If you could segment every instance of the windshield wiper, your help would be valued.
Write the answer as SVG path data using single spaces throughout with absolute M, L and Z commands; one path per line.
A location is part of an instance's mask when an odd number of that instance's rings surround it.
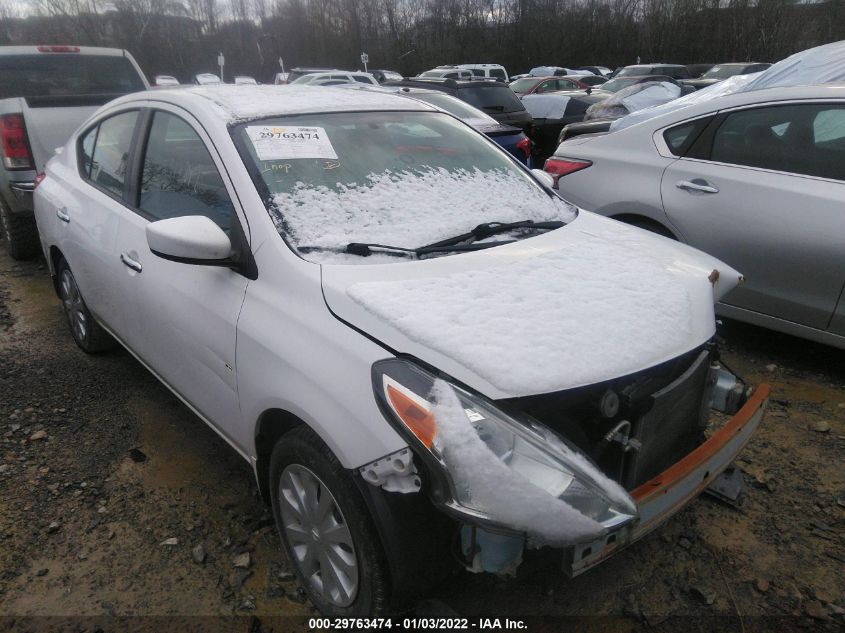
M 510 223 L 494 222 L 484 223 L 477 226 L 469 232 L 451 237 L 422 247 L 416 250 L 442 247 L 455 245 L 468 240 L 472 240 L 477 241 L 494 235 L 508 232 L 513 229 L 528 228 L 539 230 L 552 230 L 563 227 L 565 223 L 561 221 L 553 221 L 535 222 L 531 220 L 524 220 Z
M 418 257 L 423 255 L 442 252 L 459 252 L 476 251 L 512 243 L 517 240 L 502 240 L 490 242 L 477 243 L 477 241 L 516 229 L 551 230 L 559 228 L 566 224 L 561 221 L 550 221 L 536 222 L 532 220 L 525 220 L 510 223 L 494 222 L 484 223 L 477 226 L 469 232 L 451 237 L 434 243 L 415 248 L 411 248 L 375 243 L 364 243 L 352 242 L 341 248 L 313 246 L 301 246 L 297 249 L 302 252 L 317 250 L 331 251 L 365 257 L 369 256 L 375 253 L 381 253 L 399 256 L 414 256 Z M 461 242 L 470 242 L 465 244 Z
M 380 252 L 387 254 L 406 255 L 413 255 L 418 256 L 441 252 L 460 252 L 481 250 L 511 243 L 516 240 L 504 240 L 495 242 L 460 244 L 434 244 L 412 249 L 388 245 L 371 243 L 349 243 L 341 252 L 365 257 Z

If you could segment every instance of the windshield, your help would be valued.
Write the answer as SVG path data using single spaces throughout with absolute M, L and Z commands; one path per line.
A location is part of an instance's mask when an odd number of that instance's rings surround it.
M 624 79 L 614 78 L 600 85 L 601 90 L 612 92 L 616 92 L 622 89 L 635 84 L 638 80 L 638 78 L 630 78 Z
M 387 255 L 360 257 L 343 253 L 347 244 L 355 242 L 385 244 L 413 248 L 461 234 L 485 222 L 499 222 L 569 220 L 575 216 L 571 207 L 539 186 L 529 174 L 482 135 L 448 115 L 436 112 L 348 112 L 282 117 L 241 124 L 232 133 L 280 234 L 301 256 L 313 262 L 359 264 L 409 261 Z
M 702 79 L 725 79 L 740 74 L 744 67 L 740 66 L 716 65 L 701 76 Z
M 452 96 L 442 93 L 423 93 L 413 94 L 408 95 L 414 98 L 431 104 L 444 110 L 465 121 L 471 121 L 476 122 L 481 120 L 487 123 L 496 124 L 496 120 L 485 113 Z
M 525 77 L 513 82 L 509 84 L 510 88 L 516 93 L 524 93 L 529 91 L 539 80 L 535 77 Z
M 650 66 L 631 66 L 624 68 L 618 73 L 617 77 L 632 76 L 638 76 L 647 75 L 651 73 L 652 69 Z
M 145 90 L 146 86 L 129 60 L 121 56 L 105 56 L 74 54 L 41 53 L 34 55 L 16 55 L 0 56 L 0 98 L 110 94 L 119 95 Z
M 524 111 L 525 109 L 522 103 L 513 91 L 509 87 L 499 83 L 490 83 L 460 88 L 459 97 L 470 104 L 488 113 L 506 113 Z

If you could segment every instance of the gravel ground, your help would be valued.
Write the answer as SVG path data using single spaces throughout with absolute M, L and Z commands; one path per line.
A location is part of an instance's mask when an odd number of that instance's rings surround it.
M 312 609 L 302 598 L 246 463 L 124 351 L 86 357 L 72 342 L 43 264 L 12 262 L 0 248 L 0 617 L 0 631 L 74 630 L 237 631 L 302 630 Z M 737 510 L 705 496 L 639 543 L 576 580 L 567 580 L 560 571 L 560 555 L 548 549 L 530 553 L 514 580 L 459 572 L 423 599 L 415 613 L 458 614 L 462 616 L 565 616 L 581 630 L 793 630 L 841 629 L 845 619 L 845 353 L 740 324 L 726 323 L 722 329 L 729 364 L 752 383 L 769 382 L 774 390 L 769 415 L 738 462 L 747 483 L 746 502 Z M 558 630 L 561 619 L 531 620 L 532 630 Z

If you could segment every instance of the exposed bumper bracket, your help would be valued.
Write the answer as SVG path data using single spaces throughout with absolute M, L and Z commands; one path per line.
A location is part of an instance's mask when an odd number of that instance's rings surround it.
M 770 389 L 768 384 L 760 384 L 741 409 L 706 441 L 680 460 L 655 477 L 636 488 L 630 494 L 638 505 L 639 517 L 636 522 L 591 543 L 581 544 L 565 551 L 564 570 L 569 576 L 576 576 L 607 558 L 617 551 L 641 538 L 660 525 L 710 485 L 734 460 L 747 443 L 762 420 L 767 406 Z

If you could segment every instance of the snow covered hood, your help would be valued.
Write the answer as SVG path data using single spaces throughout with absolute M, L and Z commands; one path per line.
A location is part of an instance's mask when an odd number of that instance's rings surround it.
M 632 373 L 667 361 L 707 341 L 715 331 L 713 301 L 738 284 L 740 273 L 698 250 L 582 210 L 576 219 L 564 228 L 497 248 L 429 260 L 370 266 L 322 265 L 324 297 L 333 314 L 398 352 L 413 355 L 494 399 L 546 393 L 592 384 Z M 715 286 L 708 278 L 715 269 L 721 273 Z

